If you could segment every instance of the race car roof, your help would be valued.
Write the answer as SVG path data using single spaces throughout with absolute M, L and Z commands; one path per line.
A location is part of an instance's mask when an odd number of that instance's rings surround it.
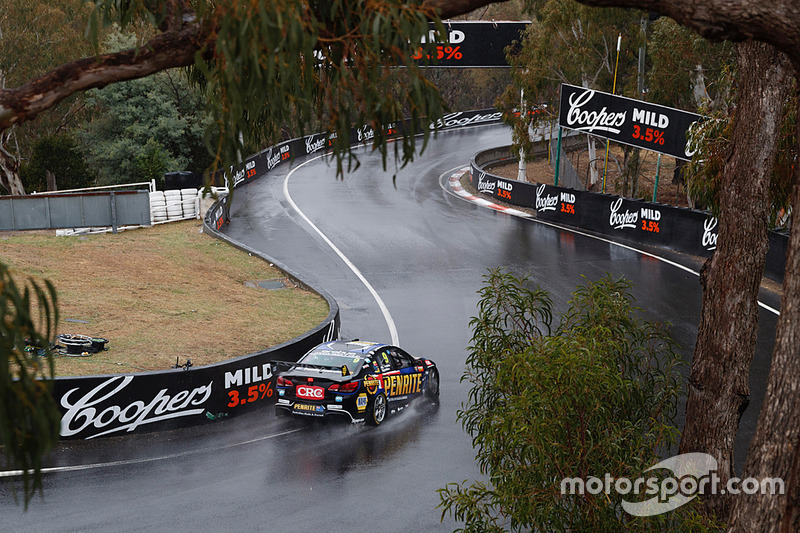
M 362 355 L 366 355 L 375 349 L 386 345 L 381 343 L 358 341 L 333 341 L 321 344 L 311 350 L 314 352 L 322 352 L 326 351 L 333 352 L 341 352 Z

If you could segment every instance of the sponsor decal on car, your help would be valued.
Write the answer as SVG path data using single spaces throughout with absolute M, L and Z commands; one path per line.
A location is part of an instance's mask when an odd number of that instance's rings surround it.
M 297 387 L 296 394 L 298 398 L 314 400 L 320 400 L 324 398 L 324 388 L 316 386 L 307 386 L 299 385 Z
M 367 406 L 368 400 L 368 399 L 367 395 L 362 393 L 357 397 L 356 404 L 358 411 L 361 412 L 365 411 Z
M 403 396 L 420 392 L 421 388 L 421 374 L 402 374 L 400 375 L 388 375 L 383 377 L 383 384 L 388 396 L 392 397 L 399 396 Z
M 381 384 L 380 376 L 369 375 L 364 378 L 363 383 L 369 394 L 376 394 Z
M 314 405 L 298 403 L 293 406 L 295 413 L 316 416 L 323 416 L 325 408 L 321 405 Z

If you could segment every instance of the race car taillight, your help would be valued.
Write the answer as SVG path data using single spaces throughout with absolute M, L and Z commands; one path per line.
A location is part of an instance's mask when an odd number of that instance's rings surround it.
M 277 386 L 282 387 L 292 387 L 295 385 L 290 380 L 285 378 L 281 376 L 278 376 L 276 382 Z
M 351 393 L 356 391 L 359 386 L 359 382 L 353 381 L 354 382 L 341 383 L 334 383 L 327 389 L 332 392 L 345 393 Z

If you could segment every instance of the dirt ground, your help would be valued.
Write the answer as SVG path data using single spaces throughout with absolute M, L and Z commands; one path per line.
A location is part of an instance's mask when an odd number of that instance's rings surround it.
M 675 158 L 662 156 L 656 200 L 660 203 L 688 208 L 688 203 L 684 186 L 672 183 L 675 164 Z M 657 167 L 657 153 L 641 150 L 642 165 L 639 181 L 637 198 L 643 198 L 651 202 Z M 622 146 L 611 145 L 608 159 L 609 163 L 606 178 L 606 193 L 622 196 L 623 187 L 620 170 L 624 156 Z M 554 184 L 554 172 L 546 158 L 526 163 L 526 177 L 529 182 L 550 184 Z M 569 158 L 585 185 L 588 181 L 588 157 L 585 149 L 568 154 Z M 507 178 L 516 179 L 518 175 L 518 161 L 490 168 L 492 174 Z M 605 160 L 605 146 L 598 143 L 598 160 L 597 165 L 600 175 L 600 182 L 590 189 L 595 192 L 601 192 Z M 629 192 L 628 197 L 633 197 Z
M 58 334 L 78 334 L 109 339 L 108 350 L 86 357 L 57 356 L 56 375 L 82 375 L 167 369 L 190 358 L 194 366 L 209 364 L 254 352 L 290 339 L 316 326 L 328 313 L 328 304 L 316 294 L 294 287 L 279 271 L 263 261 L 200 232 L 200 221 L 185 221 L 111 234 L 57 237 L 54 231 L 0 233 L 0 259 L 11 267 L 17 280 L 30 276 L 51 280 L 57 289 L 60 314 Z

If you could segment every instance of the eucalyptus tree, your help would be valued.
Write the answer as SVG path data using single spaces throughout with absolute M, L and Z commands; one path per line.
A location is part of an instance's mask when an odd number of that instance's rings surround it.
M 520 52 L 510 57 L 514 82 L 501 98 L 500 104 L 506 111 L 519 106 L 521 89 L 528 109 L 533 109 L 543 103 L 551 104 L 554 110 L 557 106 L 560 83 L 566 83 L 611 92 L 614 87 L 617 70 L 627 77 L 636 69 L 631 67 L 635 58 L 629 54 L 621 54 L 621 68 L 617 69 L 617 44 L 621 35 L 625 40 L 638 37 L 639 15 L 631 11 L 610 9 L 606 10 L 590 9 L 571 0 L 546 0 L 539 2 L 529 2 L 533 21 L 524 35 Z M 589 180 L 591 185 L 597 184 L 599 178 L 598 161 L 595 136 L 588 136 L 587 147 L 589 154 Z M 516 122 L 514 141 L 528 153 L 532 152 L 527 145 L 528 122 L 524 119 Z M 624 83 L 620 80 L 616 87 L 621 88 Z
M 88 161 L 98 176 L 98 185 L 106 185 L 155 180 L 162 184 L 164 172 L 186 170 L 202 174 L 212 161 L 204 142 L 205 133 L 210 129 L 210 118 L 205 109 L 202 89 L 193 87 L 186 73 L 181 69 L 170 69 L 147 77 L 113 84 L 101 89 L 93 89 L 86 94 L 86 106 L 93 117 L 78 129 L 76 136 L 82 141 L 88 156 Z M 104 47 L 113 51 L 131 48 L 136 45 L 136 35 L 113 30 L 105 40 Z
M 478 314 L 469 322 L 473 333 L 462 379 L 471 385 L 467 400 L 457 416 L 472 439 L 479 467 L 486 480 L 450 484 L 439 490 L 443 517 L 449 514 L 471 531 L 718 531 L 718 524 L 699 515 L 696 502 L 667 514 L 637 517 L 624 511 L 643 495 L 612 489 L 607 481 L 605 490 L 581 490 L 600 479 L 638 479 L 674 445 L 677 433 L 674 423 L 681 387 L 680 360 L 665 325 L 643 321 L 632 303 L 631 282 L 609 276 L 576 287 L 566 311 L 555 321 L 552 300 L 546 292 L 500 269 L 488 273 L 479 292 Z M 570 485 L 575 479 L 587 484 Z

